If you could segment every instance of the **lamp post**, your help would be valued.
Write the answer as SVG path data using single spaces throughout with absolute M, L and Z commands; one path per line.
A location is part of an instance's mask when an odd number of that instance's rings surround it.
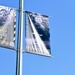
M 23 32 L 23 5 L 24 1 L 23 0 L 19 0 L 19 12 L 18 25 L 18 36 L 17 49 L 17 56 L 16 61 L 17 59 L 16 64 L 16 75 L 22 75 L 22 42 L 23 36 L 22 38 Z

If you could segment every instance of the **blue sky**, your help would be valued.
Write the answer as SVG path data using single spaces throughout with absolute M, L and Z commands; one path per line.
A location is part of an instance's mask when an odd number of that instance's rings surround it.
M 75 75 L 75 58 L 74 60 L 75 54 L 75 0 L 55 0 L 57 1 L 53 0 L 25 0 L 24 2 L 25 6 L 24 4 L 24 9 L 29 11 L 36 12 L 50 16 L 52 17 L 49 20 L 50 30 L 51 28 L 50 32 L 51 36 L 50 38 L 51 42 L 51 48 L 52 56 L 54 56 L 54 58 L 50 58 L 36 55 L 24 53 L 23 56 L 23 75 Z M 3 48 L 0 48 L 0 75 L 15 75 L 16 65 L 16 53 L 15 51 Z M 18 5 L 19 1 L 17 0 L 0 0 L 0 5 L 9 6 L 9 7 L 18 8 Z

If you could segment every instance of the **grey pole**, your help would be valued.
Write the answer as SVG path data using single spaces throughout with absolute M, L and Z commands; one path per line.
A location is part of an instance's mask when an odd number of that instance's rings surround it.
M 19 20 L 18 24 L 19 22 L 18 29 L 18 37 L 17 48 L 17 52 L 16 65 L 16 75 L 22 75 L 22 42 L 23 36 L 22 38 L 23 32 L 23 2 L 24 4 L 23 0 L 19 0 L 19 18 L 18 22 Z

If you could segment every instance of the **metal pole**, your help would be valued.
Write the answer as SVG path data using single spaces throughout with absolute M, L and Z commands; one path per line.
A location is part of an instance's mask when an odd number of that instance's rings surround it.
M 19 22 L 18 31 L 18 37 L 17 48 L 17 52 L 16 65 L 16 75 L 22 75 L 22 42 L 23 36 L 22 38 L 23 32 L 23 0 L 19 0 L 19 18 L 18 22 L 19 20 L 18 24 Z

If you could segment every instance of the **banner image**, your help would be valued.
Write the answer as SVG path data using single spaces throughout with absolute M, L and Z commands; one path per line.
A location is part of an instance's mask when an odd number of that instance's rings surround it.
M 50 42 L 50 32 L 49 34 L 50 29 L 48 25 L 48 16 L 42 15 L 37 13 L 27 12 L 27 16 L 26 20 L 27 18 L 26 23 L 26 51 L 31 53 L 43 55 L 47 56 L 51 56 Z
M 15 35 L 16 31 L 15 30 L 16 26 L 15 23 L 16 25 L 16 20 L 15 15 L 16 17 L 16 13 L 15 9 L 8 7 L 4 6 L 0 6 L 0 46 L 12 48 L 14 47 Z

